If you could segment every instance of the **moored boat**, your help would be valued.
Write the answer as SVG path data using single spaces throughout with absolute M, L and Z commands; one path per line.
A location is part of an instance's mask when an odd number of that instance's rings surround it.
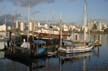
M 86 44 L 87 39 L 86 35 L 87 37 L 87 29 L 89 28 L 86 27 L 87 23 L 87 4 L 86 0 L 84 0 L 84 44 L 79 46 L 75 46 L 73 43 L 69 42 L 67 43 L 70 43 L 65 46 L 63 45 L 62 47 L 62 41 L 63 43 L 62 36 L 62 29 L 61 27 L 60 29 L 60 47 L 58 49 L 59 52 L 70 53 L 76 53 L 87 52 L 92 50 L 94 46 L 90 44 L 90 46 L 87 42 Z M 62 21 L 60 24 L 60 28 L 62 24 Z M 71 44 L 72 44 L 72 45 L 71 46 Z
M 70 53 L 79 53 L 91 51 L 93 48 L 93 46 L 80 46 L 78 47 L 70 47 L 62 48 L 64 47 L 57 49 L 61 52 Z
M 27 57 L 27 58 L 30 57 L 30 58 L 39 58 L 39 57 L 43 57 L 47 55 L 47 49 L 46 48 L 42 46 L 43 44 L 42 42 L 40 44 L 36 42 L 37 40 L 34 43 L 32 43 L 33 44 L 33 47 L 31 47 L 31 44 L 29 42 L 27 42 L 24 40 L 24 41 L 20 47 L 14 46 L 13 47 L 10 46 L 10 47 L 8 47 L 6 48 L 7 52 L 9 52 L 9 53 L 7 53 L 8 56 L 8 54 L 15 57 L 21 57 L 21 58 L 24 58 Z M 42 45 L 38 47 L 38 45 Z M 42 40 L 41 40 L 42 41 Z M 44 42 L 44 41 L 43 41 Z

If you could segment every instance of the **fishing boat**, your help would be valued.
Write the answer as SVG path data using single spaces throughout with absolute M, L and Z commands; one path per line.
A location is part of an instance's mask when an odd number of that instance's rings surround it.
M 29 40 L 23 39 L 23 43 L 22 41 L 15 42 L 15 40 L 10 39 L 8 43 L 7 41 L 8 46 L 7 44 L 6 48 L 6 52 L 7 50 L 6 54 L 14 57 L 27 58 L 25 57 L 29 58 L 28 57 L 32 58 L 30 57 L 37 58 L 42 57 L 47 55 L 47 50 L 44 45 L 46 45 L 46 42 L 42 40 L 38 39 L 34 40 L 36 39 L 32 39 L 35 37 L 31 36 L 26 38 Z M 20 46 L 15 45 L 20 42 L 22 42 L 22 44 L 20 44 Z M 8 37 L 11 37 L 11 33 L 9 34 L 10 36 Z M 28 32 L 27 35 L 29 34 Z
M 62 46 L 62 41 L 63 43 L 62 38 L 62 28 L 59 29 L 61 29 L 60 32 L 60 47 L 58 49 L 59 52 L 70 53 L 78 53 L 87 52 L 92 50 L 94 46 L 90 44 L 86 43 L 86 27 L 84 26 L 84 41 L 85 41 L 83 45 L 77 46 L 73 45 L 75 44 L 64 46 Z M 84 0 L 84 25 L 86 25 L 87 23 L 87 17 L 86 12 L 87 8 L 86 10 L 86 3 L 87 5 L 86 0 Z M 60 25 L 61 26 L 62 25 L 61 21 L 62 22 L 61 20 Z
M 47 51 L 46 48 L 41 45 L 46 44 L 46 42 L 42 40 L 39 40 L 37 39 L 37 40 L 34 40 L 34 37 L 29 35 L 29 26 L 28 29 L 26 30 L 27 31 L 27 41 L 24 40 L 21 46 L 18 48 L 17 49 L 21 50 L 21 51 L 23 54 L 26 54 L 27 56 L 30 56 L 30 57 L 42 57 L 45 56 L 47 54 Z M 30 19 L 29 19 L 30 6 L 28 6 L 28 21 L 27 22 L 28 22 L 28 26 L 30 22 Z M 34 34 L 34 31 L 31 33 Z M 34 29 L 34 28 L 31 28 Z M 19 48 L 20 48 L 20 49 Z

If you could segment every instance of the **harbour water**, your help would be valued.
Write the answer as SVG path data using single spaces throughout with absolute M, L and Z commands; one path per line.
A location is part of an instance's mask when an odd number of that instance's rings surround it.
M 6 70 L 11 71 L 108 71 L 108 34 L 103 34 L 99 35 L 99 34 L 95 36 L 95 39 L 97 39 L 97 38 L 101 40 L 102 44 L 102 45 L 103 46 L 97 47 L 92 51 L 91 52 L 83 53 L 72 55 L 71 54 L 69 55 L 64 56 L 54 57 L 43 59 L 35 59 L 31 61 L 29 59 L 29 61 L 21 59 L 15 59 L 3 56 L 5 55 L 4 52 L 5 51 L 0 51 L 0 71 L 8 71 Z M 63 59 L 66 58 L 68 59 Z

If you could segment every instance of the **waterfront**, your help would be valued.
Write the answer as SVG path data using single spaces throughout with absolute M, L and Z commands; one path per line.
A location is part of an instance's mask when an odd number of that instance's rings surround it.
M 70 55 L 70 56 L 68 55 L 64 57 L 62 56 L 55 57 L 42 59 L 35 59 L 31 61 L 31 60 L 18 59 L 14 59 L 9 57 L 5 57 L 4 54 L 4 53 L 2 50 L 0 53 L 0 71 L 8 71 L 6 70 L 11 71 L 73 71 L 71 70 L 78 71 L 108 71 L 108 53 L 107 55 L 108 49 L 108 34 L 103 34 L 105 35 L 100 35 L 101 43 L 102 41 L 102 46 L 96 48 L 91 52 L 83 53 L 82 55 L 82 53 L 74 55 Z M 67 56 L 67 59 L 63 59 L 61 58 L 66 58 Z M 97 38 L 96 36 L 95 38 Z

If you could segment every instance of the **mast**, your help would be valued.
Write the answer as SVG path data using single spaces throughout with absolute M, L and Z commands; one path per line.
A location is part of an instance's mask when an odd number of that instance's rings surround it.
M 86 34 L 87 30 L 86 32 L 87 27 L 86 29 L 87 19 L 87 0 L 84 0 L 84 41 L 88 40 L 87 39 L 86 36 L 87 36 Z
M 28 10 L 28 16 L 27 20 L 28 18 L 27 23 L 27 28 L 28 26 L 27 33 L 27 42 L 29 42 L 29 23 L 30 17 L 29 19 L 30 15 L 30 6 L 29 4 L 27 8 Z M 28 46 L 28 45 L 27 44 L 27 46 Z
M 6 21 L 7 23 L 6 15 L 5 18 L 5 24 L 6 28 L 5 33 L 6 33 L 5 38 L 7 37 L 7 26 Z
M 14 17 L 14 23 L 13 28 L 14 32 L 13 30 L 14 36 L 14 45 L 15 47 L 15 43 L 16 35 L 16 26 L 15 28 L 16 20 L 16 14 Z
M 62 19 L 60 15 L 60 47 L 62 47 Z

